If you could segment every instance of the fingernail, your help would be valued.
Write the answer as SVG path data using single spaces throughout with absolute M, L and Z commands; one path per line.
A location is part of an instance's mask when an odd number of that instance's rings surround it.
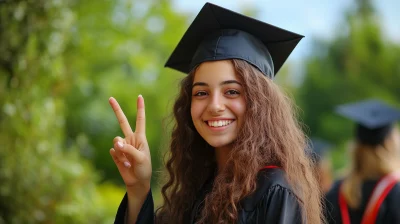
M 123 148 L 123 143 L 121 142 L 117 142 L 117 144 L 119 148 Z
M 142 97 L 142 95 L 140 93 L 138 97 Z
M 125 161 L 124 163 L 125 167 L 129 168 L 130 166 L 131 168 L 131 164 L 129 162 Z

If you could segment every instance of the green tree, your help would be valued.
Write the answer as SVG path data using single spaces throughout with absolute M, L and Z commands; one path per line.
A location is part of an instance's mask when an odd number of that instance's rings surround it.
M 312 57 L 306 61 L 306 73 L 304 81 L 296 96 L 303 111 L 304 120 L 309 127 L 311 135 L 318 136 L 338 144 L 341 150 L 336 151 L 336 167 L 341 166 L 346 162 L 343 158 L 345 140 L 349 139 L 353 133 L 353 124 L 345 119 L 335 115 L 333 111 L 335 106 L 341 104 L 369 98 L 379 98 L 394 104 L 400 101 L 400 68 L 398 64 L 400 57 L 400 47 L 398 43 L 394 43 L 387 39 L 382 32 L 379 18 L 376 14 L 372 3 L 368 0 L 356 0 L 356 7 L 347 12 L 345 22 L 339 26 L 337 36 L 328 41 L 316 41 Z
M 74 21 L 74 15 L 66 1 L 50 1 L 40 0 L 36 1 L 16 0 L 0 2 L 0 139 L 0 223 L 97 223 L 107 220 L 105 204 L 100 196 L 96 184 L 98 177 L 89 163 L 81 158 L 77 150 L 78 146 L 74 139 L 66 148 L 65 143 L 65 130 L 66 124 L 65 113 L 68 106 L 64 99 L 69 87 L 69 83 L 65 58 L 63 54 L 70 37 L 69 30 Z
M 136 110 L 136 98 L 140 93 L 144 96 L 146 104 L 147 128 L 147 136 L 151 150 L 154 170 L 160 169 L 163 149 L 168 148 L 167 135 L 168 130 L 163 123 L 170 110 L 177 88 L 173 88 L 184 75 L 163 67 L 166 60 L 187 26 L 188 16 L 174 11 L 169 1 L 110 1 L 102 0 L 100 1 L 79 1 L 72 7 L 76 13 L 76 21 L 71 28 L 72 39 L 67 49 L 68 64 L 67 68 L 72 87 L 68 93 L 67 130 L 68 139 L 79 139 L 81 154 L 94 161 L 95 165 L 101 172 L 104 180 L 111 180 L 118 183 L 122 183 L 119 173 L 109 154 L 109 150 L 112 146 L 113 137 L 122 135 L 117 121 L 107 101 L 111 95 L 119 101 L 133 128 L 135 124 Z

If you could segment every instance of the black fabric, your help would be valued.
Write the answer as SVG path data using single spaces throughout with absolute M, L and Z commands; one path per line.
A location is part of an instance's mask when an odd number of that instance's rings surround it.
M 376 224 L 400 224 L 400 185 L 398 182 L 387 196 L 383 202 L 381 206 L 377 217 Z M 328 222 L 328 224 L 341 224 L 342 222 L 339 204 L 339 201 L 338 203 L 340 184 L 343 182 L 340 180 L 335 183 L 332 188 L 327 194 L 325 198 L 325 208 L 324 212 Z M 378 180 L 371 180 L 369 181 L 365 181 L 362 185 L 362 199 L 360 207 L 357 209 L 353 209 L 349 208 L 349 215 L 351 224 L 357 224 L 361 223 L 362 218 L 369 199 L 376 184 L 377 184 Z
M 137 223 L 144 223 L 142 224 L 149 223 L 154 223 L 154 212 L 153 214 L 154 208 L 154 204 L 151 190 L 150 190 L 140 211 L 139 215 L 137 219 Z M 125 194 L 123 199 L 120 204 L 118 208 L 114 223 L 117 224 L 124 224 L 125 222 L 125 216 L 127 207 L 128 199 L 127 194 Z
M 380 144 L 383 143 L 386 138 L 389 134 L 393 128 L 393 124 L 386 125 L 378 128 L 371 129 L 359 124 L 358 124 L 356 128 L 356 132 L 355 134 L 358 141 L 364 144 L 375 146 Z
M 248 62 L 258 69 L 265 75 L 270 78 L 274 78 L 274 70 L 272 58 L 268 50 L 262 42 L 253 36 L 245 32 L 234 29 L 222 29 L 206 37 L 205 38 L 197 49 L 193 57 L 190 66 L 190 70 L 203 62 L 208 61 L 231 59 L 241 59 Z
M 400 119 L 400 110 L 389 105 L 388 105 L 382 101 L 374 99 L 370 99 L 353 103 L 341 105 L 336 108 L 336 112 L 341 115 L 353 121 L 357 124 L 356 129 L 355 135 L 358 141 L 364 144 L 375 146 L 381 144 L 390 132 L 395 122 Z
M 182 38 L 166 63 L 164 67 L 169 67 L 187 74 L 196 66 L 200 63 L 205 61 L 231 59 L 235 58 L 245 60 L 259 69 L 262 73 L 268 77 L 273 78 L 280 69 L 293 50 L 304 36 L 277 27 L 232 11 L 210 3 L 206 3 L 194 20 Z
M 258 186 L 256 192 L 246 198 L 240 203 L 241 207 L 238 213 L 239 218 L 237 223 L 244 224 L 259 224 L 263 223 L 290 224 L 302 223 L 302 212 L 301 207 L 296 195 L 292 191 L 290 186 L 286 180 L 284 171 L 280 169 L 269 169 L 261 171 L 258 177 Z M 152 203 L 150 194 L 149 195 L 139 214 L 139 217 L 136 223 L 139 224 L 149 224 L 156 223 L 156 221 L 148 217 L 154 217 L 153 208 L 146 203 Z M 205 195 L 204 193 L 197 201 L 193 207 L 192 214 L 184 223 L 188 223 L 191 224 L 198 220 Z M 118 210 L 115 221 L 116 224 L 123 224 L 126 208 L 126 196 L 125 196 Z M 210 185 L 206 185 L 204 191 L 208 191 L 210 189 Z

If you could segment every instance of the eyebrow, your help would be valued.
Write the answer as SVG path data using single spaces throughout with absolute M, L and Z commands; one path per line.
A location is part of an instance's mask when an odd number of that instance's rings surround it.
M 220 85 L 225 85 L 230 84 L 234 83 L 232 84 L 237 84 L 241 86 L 243 85 L 239 82 L 235 80 L 227 80 L 222 82 L 221 81 Z M 203 82 L 197 82 L 193 84 L 192 87 L 197 86 L 210 86 L 207 83 Z

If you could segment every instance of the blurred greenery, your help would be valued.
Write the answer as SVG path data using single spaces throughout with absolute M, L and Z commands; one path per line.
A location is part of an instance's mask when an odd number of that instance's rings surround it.
M 116 136 L 122 136 L 119 125 L 107 101 L 110 96 L 116 97 L 130 122 L 134 129 L 136 113 L 136 97 L 141 93 L 146 99 L 147 133 L 147 137 L 153 157 L 152 162 L 155 169 L 160 168 L 160 156 L 158 152 L 166 146 L 163 135 L 165 131 L 162 127 L 163 117 L 167 114 L 168 105 L 176 92 L 169 86 L 176 86 L 178 80 L 183 75 L 162 68 L 170 52 L 176 46 L 176 41 L 183 33 L 186 26 L 186 16 L 173 12 L 168 1 L 149 1 L 145 3 L 128 1 L 105 1 L 88 1 L 73 5 L 77 23 L 71 29 L 71 39 L 65 53 L 68 63 L 67 68 L 70 79 L 70 91 L 66 98 L 67 105 L 73 110 L 67 110 L 66 117 L 67 141 L 72 142 L 79 139 L 81 154 L 92 161 L 97 169 L 101 171 L 103 177 L 118 183 L 122 183 L 115 165 L 110 159 L 109 150 L 112 146 L 112 138 Z
M 304 80 L 297 92 L 296 96 L 298 104 L 303 111 L 303 118 L 309 129 L 309 135 L 321 137 L 337 145 L 332 154 L 335 169 L 343 168 L 347 163 L 349 157 L 345 156 L 348 148 L 348 141 L 352 137 L 354 129 L 353 123 L 333 113 L 334 107 L 340 104 L 371 98 L 376 98 L 398 107 L 400 103 L 400 68 L 399 64 L 400 58 L 400 44 L 392 42 L 385 37 L 381 28 L 380 20 L 376 13 L 370 0 L 356 0 L 356 7 L 348 10 L 345 14 L 345 20 L 337 28 L 337 36 L 328 41 L 320 40 L 315 40 L 312 57 L 306 59 L 306 72 Z
M 165 130 L 161 128 L 162 119 L 167 112 L 169 101 L 176 92 L 168 86 L 176 85 L 176 80 L 182 75 L 167 71 L 161 66 L 176 43 L 177 35 L 182 35 L 188 16 L 173 12 L 168 1 L 147 2 L 117 1 L 35 1 L 21 0 L 2 2 L 0 9 L 1 16 L 0 75 L 1 80 L 0 97 L 0 138 L 2 145 L 0 152 L 0 223 L 111 223 L 124 192 L 120 176 L 109 154 L 113 137 L 122 134 L 107 101 L 110 96 L 116 96 L 133 125 L 136 111 L 135 97 L 140 93 L 146 97 L 148 122 L 148 138 L 153 156 L 153 165 L 156 171 L 160 164 L 159 150 L 165 146 Z
M 163 69 L 163 65 L 193 16 L 176 12 L 168 0 L 149 1 L 119 0 L 79 1 L 11 0 L 0 2 L 0 143 L 0 223 L 110 223 L 125 192 L 121 178 L 109 154 L 113 137 L 122 135 L 116 119 L 107 101 L 113 95 L 120 103 L 133 128 L 135 124 L 137 95 L 142 94 L 146 100 L 147 136 L 151 150 L 154 173 L 152 182 L 157 205 L 161 202 L 158 186 L 163 153 L 168 146 L 167 116 L 177 91 L 176 85 L 184 75 L 169 69 Z M 341 168 L 346 164 L 345 149 L 352 132 L 351 123 L 333 114 L 332 110 L 335 105 L 369 97 L 378 97 L 392 104 L 400 103 L 400 65 L 400 45 L 386 40 L 380 28 L 380 20 L 374 12 L 373 6 L 366 0 L 357 0 L 357 7 L 344 13 L 346 19 L 340 25 L 336 36 L 328 40 L 315 40 L 312 56 L 305 61 L 306 68 L 302 83 L 298 85 L 293 84 L 292 67 L 289 61 L 282 69 L 276 81 L 295 97 L 302 110 L 302 118 L 309 128 L 308 134 L 326 139 L 338 145 L 334 155 L 334 168 Z M 257 9 L 244 8 L 244 14 L 257 14 Z

